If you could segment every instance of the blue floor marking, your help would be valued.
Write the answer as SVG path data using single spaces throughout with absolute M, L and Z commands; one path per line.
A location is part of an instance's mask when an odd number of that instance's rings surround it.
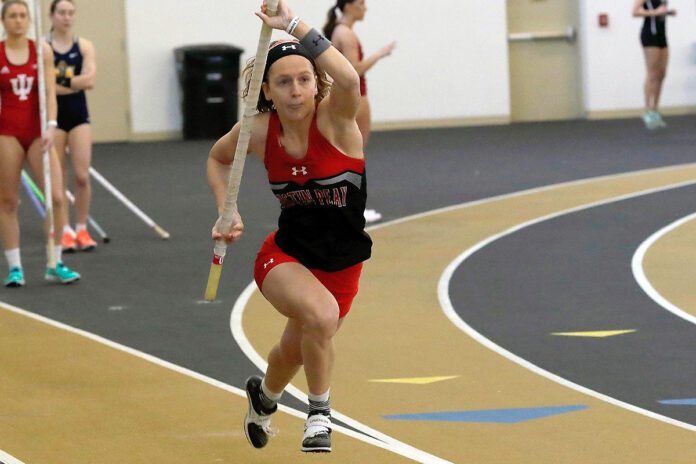
M 687 398 L 685 399 L 661 400 L 658 400 L 658 403 L 669 405 L 696 405 L 696 398 Z
M 384 419 L 393 420 L 443 421 L 454 422 L 474 422 L 497 423 L 514 423 L 523 422 L 550 416 L 568 413 L 589 408 L 585 405 L 570 405 L 568 406 L 525 408 L 487 410 L 438 412 L 415 414 L 391 415 L 383 416 Z

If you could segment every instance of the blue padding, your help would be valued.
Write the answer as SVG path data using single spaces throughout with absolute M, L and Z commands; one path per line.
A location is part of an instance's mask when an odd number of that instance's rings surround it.
M 587 409 L 587 405 L 571 405 L 567 406 L 505 409 L 468 411 L 461 411 L 439 412 L 416 414 L 393 415 L 383 416 L 384 419 L 393 420 L 443 421 L 456 422 L 510 423 L 516 423 Z
M 658 400 L 658 402 L 662 404 L 673 405 L 696 405 L 696 398 L 688 398 L 684 399 L 662 400 Z

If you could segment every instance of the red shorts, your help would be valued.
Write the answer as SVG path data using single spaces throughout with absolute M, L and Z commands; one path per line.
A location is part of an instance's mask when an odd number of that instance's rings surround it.
M 363 263 L 359 263 L 348 268 L 339 271 L 331 272 L 314 269 L 308 269 L 329 291 L 335 298 L 339 306 L 339 318 L 345 317 L 349 311 L 353 300 L 358 291 L 358 285 Z M 254 270 L 254 277 L 259 289 L 262 289 L 263 282 L 269 271 L 279 264 L 290 262 L 300 263 L 299 261 L 281 250 L 275 242 L 275 231 L 267 237 L 257 255 Z
M 15 137 L 23 148 L 26 153 L 33 142 L 33 141 L 41 137 L 39 136 L 20 136 L 13 134 L 7 134 L 0 132 L 0 135 L 12 136 Z

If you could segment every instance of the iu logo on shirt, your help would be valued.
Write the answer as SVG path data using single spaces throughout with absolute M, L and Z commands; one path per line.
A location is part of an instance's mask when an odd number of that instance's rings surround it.
M 28 96 L 31 92 L 34 79 L 34 77 L 30 77 L 25 74 L 19 74 L 16 78 L 10 79 L 12 87 L 14 94 L 19 96 L 19 100 L 22 101 L 28 100 Z
M 303 174 L 301 175 L 305 176 L 308 174 L 307 169 L 305 166 L 301 166 L 300 168 L 294 167 L 292 167 L 292 174 L 293 176 L 297 176 L 299 174 Z

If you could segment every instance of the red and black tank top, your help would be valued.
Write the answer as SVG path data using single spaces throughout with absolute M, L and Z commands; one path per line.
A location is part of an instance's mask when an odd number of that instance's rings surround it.
M 5 41 L 0 42 L 0 134 L 11 135 L 26 137 L 39 137 L 41 133 L 38 87 L 37 55 L 34 41 L 28 40 L 29 58 L 26 63 L 18 65 L 12 64 L 7 58 Z
M 282 250 L 309 268 L 331 271 L 341 270 L 370 258 L 372 241 L 364 229 L 365 225 L 364 212 L 366 201 L 365 160 L 345 156 L 321 134 L 317 126 L 315 113 L 309 132 L 307 154 L 298 159 L 288 155 L 281 143 L 281 125 L 277 113 L 272 112 L 269 119 L 264 161 L 272 191 L 280 202 L 281 209 L 275 241 Z

